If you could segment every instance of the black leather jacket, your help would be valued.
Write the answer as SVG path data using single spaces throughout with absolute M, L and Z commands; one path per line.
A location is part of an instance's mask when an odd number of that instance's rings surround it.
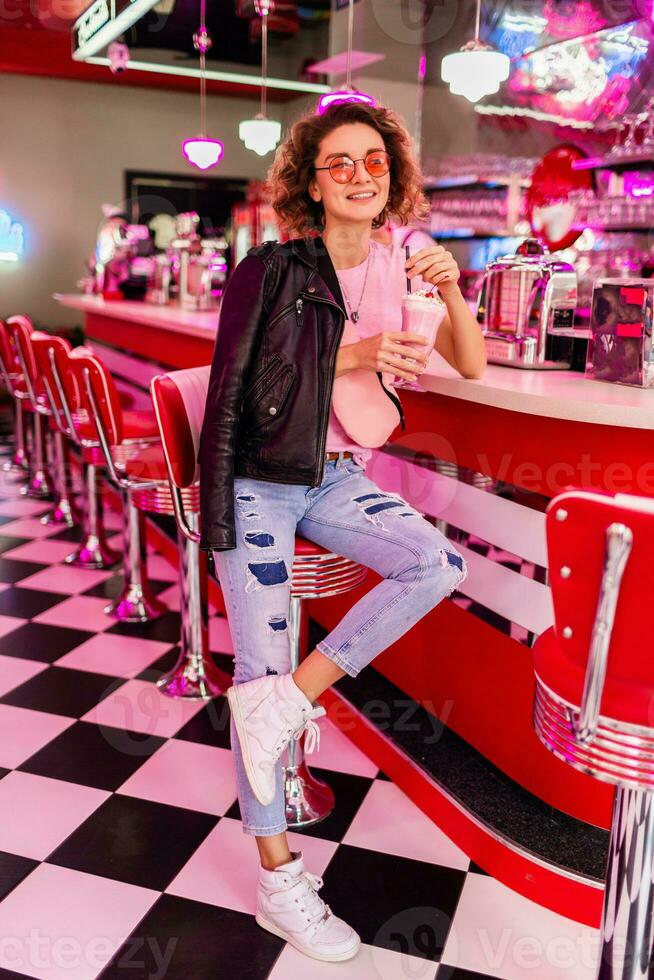
M 222 300 L 199 449 L 201 512 L 201 549 L 228 550 L 236 547 L 234 512 L 234 475 L 281 483 L 319 486 L 323 479 L 325 447 L 336 358 L 346 316 L 336 273 L 321 238 L 306 238 L 283 243 L 269 242 L 252 248 L 232 273 Z M 379 382 L 398 409 L 398 422 L 405 424 L 399 399 L 385 387 L 378 372 Z

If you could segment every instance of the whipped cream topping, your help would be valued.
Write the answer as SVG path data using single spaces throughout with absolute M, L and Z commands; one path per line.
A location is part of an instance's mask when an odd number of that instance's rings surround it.
M 444 306 L 445 304 L 437 290 L 432 291 L 421 289 L 414 292 L 404 294 L 403 299 L 405 301 L 409 300 L 424 301 Z

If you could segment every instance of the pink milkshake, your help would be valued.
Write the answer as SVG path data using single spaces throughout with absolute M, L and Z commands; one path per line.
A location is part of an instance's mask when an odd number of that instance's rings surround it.
M 419 290 L 415 292 L 404 294 L 402 302 L 402 331 L 416 333 L 424 337 L 429 342 L 419 348 L 427 357 L 434 348 L 438 329 L 446 314 L 446 306 L 438 293 L 434 291 Z M 396 375 L 394 383 L 395 387 L 401 387 L 421 391 L 425 390 L 416 382 L 411 382 Z M 412 359 L 406 358 L 412 364 L 417 363 Z

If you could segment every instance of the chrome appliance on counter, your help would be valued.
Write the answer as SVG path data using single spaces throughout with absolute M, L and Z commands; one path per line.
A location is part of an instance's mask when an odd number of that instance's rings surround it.
M 654 312 L 654 280 L 637 278 L 602 278 L 597 281 L 593 290 L 591 313 L 591 331 L 586 368 L 586 377 L 593 379 L 647 388 L 654 388 L 654 349 L 652 345 L 652 324 Z
M 577 275 L 572 265 L 550 255 L 549 251 L 536 239 L 527 238 L 518 248 L 515 254 L 500 257 L 487 265 L 480 292 L 477 317 L 483 328 L 488 361 L 513 367 L 533 369 L 568 369 L 571 365 L 573 340 L 571 334 L 577 299 Z
M 147 297 L 148 301 L 161 304 L 168 303 L 175 295 L 183 309 L 196 310 L 206 310 L 218 307 L 228 271 L 226 256 L 228 242 L 222 235 L 211 238 L 202 238 L 198 230 L 200 218 L 196 212 L 183 212 L 177 215 L 176 226 L 177 237 L 172 241 L 165 255 L 158 256 Z
M 82 283 L 85 291 L 100 294 L 108 298 L 124 295 L 131 290 L 140 293 L 144 292 L 149 260 L 150 243 L 149 232 L 146 226 L 129 224 L 124 215 L 108 212 L 105 216 L 98 233 L 95 251 L 88 264 L 91 275 L 88 281 Z

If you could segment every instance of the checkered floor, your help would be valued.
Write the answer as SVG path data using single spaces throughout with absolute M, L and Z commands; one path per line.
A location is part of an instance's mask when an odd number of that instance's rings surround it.
M 314 980 L 336 977 L 346 980 L 474 980 L 482 977 L 583 980 L 594 976 L 596 933 L 525 900 L 482 872 L 329 722 L 321 718 L 322 739 L 314 770 L 334 787 L 338 806 L 328 820 L 304 833 L 290 835 L 292 849 L 303 849 L 309 870 L 324 876 L 323 897 L 360 932 L 364 945 L 355 961 L 332 965 L 311 961 L 256 925 L 252 914 L 257 860 L 254 840 L 242 833 L 230 756 L 227 701 L 222 695 L 210 703 L 186 703 L 161 696 L 152 681 L 175 661 L 179 625 L 176 574 L 159 555 L 150 554 L 150 571 L 158 594 L 171 605 L 171 612 L 148 626 L 117 625 L 102 612 L 121 584 L 117 573 L 78 570 L 61 564 L 78 535 L 38 522 L 47 505 L 18 496 L 16 486 L 2 477 L 0 495 L 0 978 L 164 978 L 246 980 Z M 227 675 L 231 667 L 229 630 L 224 618 L 211 619 L 211 647 Z M 107 522 L 115 533 L 119 522 L 110 514 Z

